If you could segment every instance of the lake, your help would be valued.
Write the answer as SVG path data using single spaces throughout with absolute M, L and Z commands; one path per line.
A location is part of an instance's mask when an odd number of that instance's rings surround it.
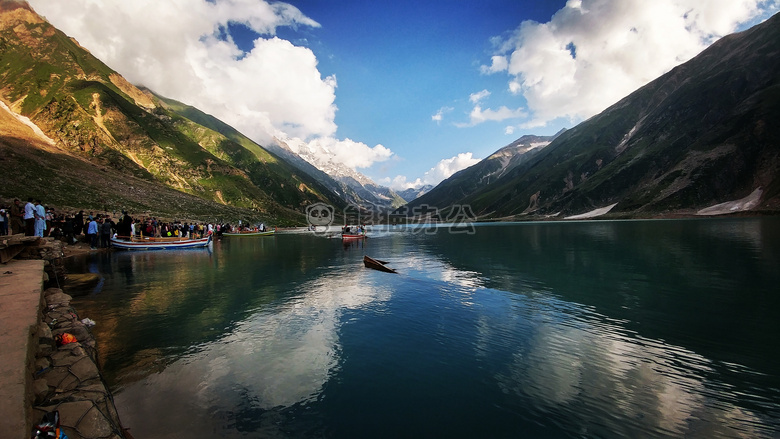
M 369 239 L 344 245 L 341 241 L 303 233 L 252 238 L 224 238 L 208 250 L 116 252 L 69 260 L 68 270 L 100 272 L 101 284 L 72 302 L 81 316 L 95 319 L 100 362 L 124 425 L 138 438 L 324 437 L 328 438 L 425 437 L 777 437 L 780 422 L 780 218 L 478 224 L 469 232 L 445 227 L 374 229 Z M 363 268 L 363 254 L 386 260 L 398 275 Z

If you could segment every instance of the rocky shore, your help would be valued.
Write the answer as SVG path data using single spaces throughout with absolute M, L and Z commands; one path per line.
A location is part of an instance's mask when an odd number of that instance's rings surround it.
M 13 426 L 14 433 L 9 437 L 16 437 L 21 430 L 27 430 L 24 436 L 29 437 L 35 432 L 34 426 L 40 423 L 45 414 L 57 411 L 63 433 L 71 439 L 106 439 L 131 438 L 130 433 L 123 429 L 110 392 L 106 386 L 98 368 L 96 343 L 88 328 L 94 322 L 82 318 L 70 304 L 72 297 L 64 292 L 66 276 L 63 267 L 63 258 L 92 251 L 87 245 L 79 244 L 68 246 L 52 238 L 37 238 L 16 236 L 4 238 L 0 244 L 0 250 L 5 256 L 13 254 L 13 260 L 4 259 L 1 283 L 5 291 L 0 299 L 11 317 L 3 314 L 5 335 L 19 337 L 19 355 L 6 352 L 0 362 L 2 370 L 26 369 L 25 378 L 18 381 L 19 390 L 3 392 L 3 406 L 23 404 L 23 410 L 14 410 L 14 413 L 24 413 L 27 421 L 13 420 L 2 425 Z
M 38 328 L 39 347 L 33 372 L 34 380 L 35 405 L 33 411 L 33 420 L 41 419 L 45 413 L 58 410 L 63 431 L 69 438 L 114 439 L 125 437 L 112 397 L 99 372 L 94 338 L 88 330 L 89 320 L 82 321 L 76 311 L 70 305 L 71 297 L 58 288 L 49 288 L 44 291 L 45 306 L 43 318 Z M 73 335 L 76 341 L 68 342 L 68 337 L 59 343 L 54 341 L 66 334 Z

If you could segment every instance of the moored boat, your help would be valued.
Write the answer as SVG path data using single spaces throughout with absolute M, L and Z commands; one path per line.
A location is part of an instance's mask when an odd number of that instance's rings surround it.
M 176 249 L 205 248 L 211 241 L 211 235 L 207 236 L 209 237 L 193 239 L 174 237 L 146 238 L 114 237 L 111 238 L 111 243 L 114 248 L 130 250 L 153 250 Z
M 385 272 L 394 273 L 398 272 L 394 269 L 390 268 L 386 266 L 387 262 L 375 259 L 365 255 L 363 260 L 365 267 Z

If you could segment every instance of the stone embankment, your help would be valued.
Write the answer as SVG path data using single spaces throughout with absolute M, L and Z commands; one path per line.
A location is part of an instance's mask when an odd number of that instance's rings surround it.
M 35 400 L 33 420 L 41 419 L 45 413 L 58 409 L 63 430 L 70 438 L 109 438 L 114 439 L 123 437 L 121 424 L 111 395 L 105 385 L 98 369 L 94 339 L 85 324 L 70 305 L 71 297 L 58 288 L 49 288 L 44 291 L 45 307 L 42 320 L 38 326 L 39 347 L 33 373 L 34 378 L 33 385 Z M 72 334 L 78 341 L 64 344 L 56 343 L 55 338 L 64 334 Z
M 0 431 L 1 438 L 29 438 L 45 413 L 55 410 L 59 412 L 62 431 L 71 439 L 112 439 L 130 437 L 123 430 L 110 393 L 106 387 L 97 367 L 95 341 L 85 324 L 70 305 L 71 297 L 58 288 L 64 279 L 62 267 L 62 243 L 50 238 L 22 239 L 17 235 L 0 241 L 0 251 L 3 257 L 0 269 L 0 333 L 4 342 L 3 354 L 0 358 Z M 71 343 L 57 343 L 54 338 L 65 333 L 75 336 Z

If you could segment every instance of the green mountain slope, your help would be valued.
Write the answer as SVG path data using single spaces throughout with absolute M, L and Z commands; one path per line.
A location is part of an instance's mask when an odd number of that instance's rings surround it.
M 778 210 L 780 204 L 780 127 L 780 63 L 780 14 L 747 31 L 722 38 L 695 58 L 644 86 L 598 115 L 565 132 L 532 158 L 491 183 L 458 199 L 457 203 L 470 205 L 476 214 L 483 217 L 512 219 L 579 214 L 617 203 L 610 215 L 626 217 L 645 217 L 679 213 L 690 214 L 705 207 L 745 197 L 760 188 L 760 201 L 754 210 Z
M 25 3 L 3 0 L 0 4 L 0 97 L 15 112 L 27 117 L 54 141 L 60 152 L 118 172 L 122 175 L 149 181 L 211 202 L 243 209 L 258 216 L 280 218 L 282 222 L 303 224 L 305 206 L 316 201 L 333 202 L 339 198 L 312 180 L 294 174 L 291 167 L 236 132 L 232 139 L 198 123 L 175 111 L 175 107 L 151 94 L 138 89 L 32 11 Z M 207 120 L 206 115 L 190 108 L 187 113 Z M 226 131 L 230 128 L 212 118 L 208 122 L 212 125 L 221 124 Z M 48 190 L 56 192 L 60 187 L 54 186 Z M 3 191 L 6 196 L 18 195 Z
M 245 172 L 254 184 L 272 194 L 275 200 L 290 208 L 302 208 L 313 203 L 324 201 L 341 209 L 345 206 L 346 202 L 309 174 L 302 172 L 281 158 L 254 142 L 226 123 L 193 107 L 171 99 L 165 98 L 148 91 L 168 110 L 179 117 L 172 117 L 172 122 L 178 129 L 211 153 Z

